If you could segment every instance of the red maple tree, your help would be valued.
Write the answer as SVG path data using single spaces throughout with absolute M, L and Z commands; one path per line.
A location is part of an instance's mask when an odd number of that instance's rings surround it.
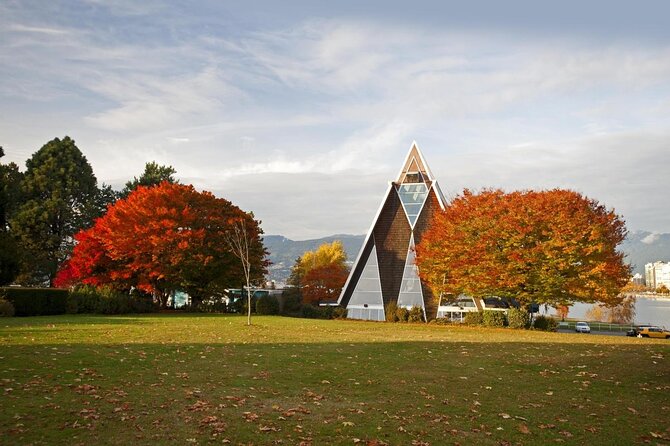
M 118 201 L 108 209 L 107 213 L 96 221 L 93 227 L 76 235 L 77 244 L 70 259 L 58 275 L 59 282 L 78 282 L 96 285 L 107 284 L 119 289 L 137 288 L 153 294 L 164 306 L 171 291 L 180 290 L 187 292 L 195 303 L 211 294 L 220 293 L 224 287 L 240 286 L 245 281 L 242 268 L 226 242 L 226 236 L 236 222 L 244 220 L 251 235 L 250 256 L 253 266 L 253 279 L 261 280 L 267 267 L 259 222 L 227 200 L 219 198 L 208 192 L 197 192 L 193 186 L 164 182 L 154 187 L 139 187 L 126 198 Z
M 320 302 L 333 302 L 337 300 L 349 274 L 348 268 L 344 265 L 336 263 L 318 266 L 307 271 L 302 280 L 302 296 L 305 303 L 317 304 Z

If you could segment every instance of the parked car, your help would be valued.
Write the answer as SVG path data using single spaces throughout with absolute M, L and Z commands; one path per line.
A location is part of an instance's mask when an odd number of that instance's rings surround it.
M 591 331 L 590 326 L 585 322 L 577 322 L 575 325 L 575 331 L 579 333 L 590 333 Z
M 629 336 L 633 337 L 637 337 L 641 330 L 647 328 L 654 327 L 651 325 L 640 325 L 634 327 L 627 331 L 626 335 Z
M 640 330 L 637 337 L 658 338 L 666 339 L 670 339 L 670 331 L 664 329 L 659 327 L 651 326 L 653 327 L 647 327 Z

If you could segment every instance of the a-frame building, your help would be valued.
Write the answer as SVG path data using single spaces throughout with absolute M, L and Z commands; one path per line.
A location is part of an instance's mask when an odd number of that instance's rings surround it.
M 348 317 L 354 319 L 385 320 L 385 306 L 392 302 L 396 302 L 398 306 L 409 308 L 418 306 L 424 309 L 424 314 L 429 319 L 437 316 L 437 304 L 427 286 L 420 281 L 415 260 L 414 247 L 420 240 L 437 211 L 444 208 L 444 199 L 436 180 L 427 165 L 417 145 L 413 143 L 401 170 L 395 181 L 391 182 L 388 190 L 369 231 L 340 296 L 338 304 L 348 309 Z

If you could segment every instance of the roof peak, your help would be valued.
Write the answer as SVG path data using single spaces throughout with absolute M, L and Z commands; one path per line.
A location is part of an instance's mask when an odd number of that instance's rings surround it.
M 397 178 L 396 183 L 403 183 L 407 177 L 407 174 L 419 174 L 424 177 L 424 179 L 431 182 L 434 181 L 434 177 L 423 156 L 416 141 L 413 141 L 400 171 L 396 178 Z

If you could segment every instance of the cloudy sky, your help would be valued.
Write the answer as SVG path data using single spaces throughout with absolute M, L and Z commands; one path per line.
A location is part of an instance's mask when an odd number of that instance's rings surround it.
M 118 187 L 141 172 L 147 160 L 174 166 L 181 181 L 225 197 L 261 218 L 266 233 L 304 239 L 339 233 L 365 233 L 389 183 L 396 175 L 413 140 L 417 142 L 448 197 L 466 188 L 541 189 L 559 187 L 575 189 L 622 213 L 631 230 L 670 231 L 670 4 L 663 1 L 635 1 L 622 6 L 610 1 L 564 1 L 542 8 L 535 1 L 471 2 L 464 6 L 449 2 L 258 2 L 68 1 L 0 0 L 0 140 L 9 160 L 21 164 L 49 139 L 70 135 L 91 163 L 99 181 Z

